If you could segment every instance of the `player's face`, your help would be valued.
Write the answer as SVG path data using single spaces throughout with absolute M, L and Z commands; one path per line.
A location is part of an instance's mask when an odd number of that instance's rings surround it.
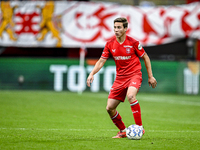
M 127 28 L 125 28 L 123 27 L 123 23 L 119 22 L 115 22 L 114 24 L 114 28 L 115 36 L 118 38 L 123 37 L 121 36 L 125 35 Z

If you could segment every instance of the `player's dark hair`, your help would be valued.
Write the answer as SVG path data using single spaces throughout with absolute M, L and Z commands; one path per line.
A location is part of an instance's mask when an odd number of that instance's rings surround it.
M 119 22 L 123 23 L 123 27 L 126 28 L 128 28 L 128 22 L 126 18 L 120 17 L 121 18 L 117 18 L 114 20 L 114 24 L 115 22 Z

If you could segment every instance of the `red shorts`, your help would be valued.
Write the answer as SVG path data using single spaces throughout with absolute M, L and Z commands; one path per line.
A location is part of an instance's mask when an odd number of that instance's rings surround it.
M 140 75 L 135 75 L 131 78 L 124 78 L 122 79 L 116 78 L 110 91 L 108 98 L 110 99 L 114 99 L 119 100 L 123 102 L 125 101 L 125 98 L 127 93 L 128 87 L 131 87 L 132 86 L 138 89 L 139 90 L 141 86 L 142 80 L 142 75 L 138 74 Z

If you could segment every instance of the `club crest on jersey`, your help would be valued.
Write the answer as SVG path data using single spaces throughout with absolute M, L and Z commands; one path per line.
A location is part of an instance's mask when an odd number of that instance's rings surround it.
M 124 46 L 126 49 L 126 53 L 129 54 L 130 54 L 132 46 L 128 45 L 124 45 Z
M 126 49 L 126 53 L 129 54 L 130 54 L 131 50 L 131 48 L 127 47 Z

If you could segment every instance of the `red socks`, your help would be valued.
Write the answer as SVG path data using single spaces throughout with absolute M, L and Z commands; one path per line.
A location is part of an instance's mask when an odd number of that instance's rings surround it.
M 120 115 L 117 111 L 116 114 L 112 117 L 111 118 L 113 122 L 117 127 L 120 131 L 125 129 L 126 127 L 124 124 Z
M 142 126 L 141 111 L 140 106 L 137 100 L 134 101 L 134 102 L 130 104 L 131 106 L 131 108 L 133 115 L 136 125 Z M 116 114 L 112 117 L 111 118 L 113 122 L 117 127 L 120 131 L 125 129 L 126 127 L 123 122 L 121 117 L 119 113 L 116 111 Z
M 141 112 L 140 106 L 137 100 L 134 101 L 134 102 L 130 104 L 131 106 L 131 108 L 133 115 L 136 125 L 142 126 L 140 125 L 142 125 Z

